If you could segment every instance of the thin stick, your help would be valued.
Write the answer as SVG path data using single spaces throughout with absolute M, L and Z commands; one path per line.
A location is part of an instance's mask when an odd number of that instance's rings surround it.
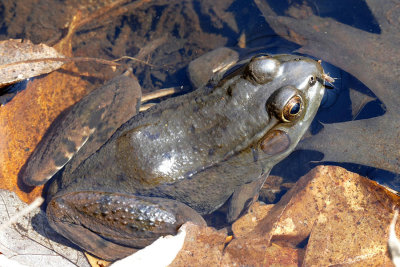
M 159 67 L 157 66 L 152 64 L 139 59 L 134 57 L 127 56 L 123 56 L 117 59 L 113 60 L 114 62 L 119 61 L 123 59 L 128 59 L 142 63 L 146 65 L 148 65 L 152 67 Z M 116 64 L 118 64 L 117 62 Z
M 6 68 L 12 66 L 23 64 L 35 63 L 42 62 L 50 61 L 61 62 L 93 62 L 114 66 L 118 66 L 122 65 L 113 61 L 103 59 L 86 57 L 76 57 L 70 58 L 56 57 L 54 58 L 43 58 L 26 60 L 0 65 L 0 69 Z
M 140 106 L 139 111 L 140 112 L 142 112 L 156 105 L 155 103 L 147 103 L 147 104 Z
M 39 207 L 44 201 L 44 198 L 40 197 L 38 197 L 30 204 L 22 210 L 19 212 L 15 214 L 7 221 L 0 225 L 0 232 L 4 231 L 7 228 L 18 221 L 20 218 L 28 214 L 32 211 Z
M 178 90 L 174 87 L 170 88 L 168 88 L 157 90 L 157 91 L 142 95 L 141 102 L 146 102 L 153 99 L 160 98 L 166 96 L 171 95 L 178 92 Z

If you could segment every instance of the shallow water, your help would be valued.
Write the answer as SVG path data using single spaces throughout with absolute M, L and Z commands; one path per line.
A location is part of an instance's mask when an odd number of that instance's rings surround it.
M 209 0 L 201 1 L 139 1 L 135 2 L 123 1 L 111 8 L 111 4 L 106 1 L 86 1 L 10 1 L 2 0 L 0 4 L 0 40 L 11 38 L 25 38 L 37 43 L 43 42 L 53 46 L 65 35 L 68 23 L 78 10 L 89 16 L 100 10 L 107 10 L 101 17 L 95 18 L 81 27 L 73 37 L 73 48 L 74 56 L 81 56 L 103 58 L 112 60 L 125 55 L 138 58 L 153 65 L 139 64 L 133 61 L 126 61 L 127 66 L 131 67 L 138 78 L 145 93 L 163 88 L 182 86 L 186 87 L 190 86 L 185 67 L 191 60 L 208 51 L 221 46 L 237 47 L 240 36 L 245 36 L 247 50 L 243 50 L 242 55 L 246 54 L 248 50 L 275 53 L 292 53 L 301 47 L 301 40 L 297 44 L 287 40 L 296 38 L 286 36 L 280 32 L 276 33 L 264 19 L 262 10 L 254 2 L 226 0 L 217 2 Z M 310 135 L 317 135 L 326 124 L 353 121 L 381 116 L 384 121 L 388 106 L 374 94 L 375 88 L 369 88 L 360 81 L 364 77 L 356 77 L 359 66 L 355 64 L 353 70 L 350 60 L 346 71 L 329 64 L 329 58 L 318 57 L 318 53 L 308 53 L 321 59 L 327 72 L 333 77 L 337 78 L 329 95 L 323 104 L 310 129 Z M 376 35 L 383 34 L 378 20 L 363 1 L 335 1 L 334 6 L 331 1 L 278 1 L 267 1 L 277 16 L 286 16 L 301 20 L 305 14 L 312 14 L 324 19 L 331 19 L 358 30 Z M 330 148 L 331 140 L 317 140 L 325 143 L 300 145 L 301 148 L 275 167 L 272 173 L 283 177 L 288 181 L 294 181 L 313 167 L 322 163 L 323 156 Z M 347 153 L 340 159 L 340 149 L 345 150 L 348 144 L 343 138 L 343 142 L 333 144 L 340 148 L 335 153 L 335 161 L 323 162 L 343 166 L 393 188 L 399 190 L 400 183 L 396 168 L 377 169 L 377 163 L 370 160 L 361 164 L 346 163 L 351 159 Z M 123 71 L 112 72 L 109 67 L 90 63 L 78 63 L 80 71 L 94 74 L 93 83 L 98 84 L 113 77 Z M 359 157 L 365 157 L 369 146 L 376 146 L 373 137 L 367 142 L 363 139 L 359 145 L 366 148 L 361 151 Z M 393 158 L 399 151 L 395 145 L 388 155 L 398 167 L 400 157 Z M 324 46 L 325 39 L 311 39 L 311 35 L 296 36 Z M 351 49 L 347 45 L 342 51 Z M 380 129 L 388 132 L 394 129 Z M 393 145 L 390 140 L 387 146 Z M 326 55 L 331 52 L 327 48 Z M 392 135 L 398 134 L 396 129 Z

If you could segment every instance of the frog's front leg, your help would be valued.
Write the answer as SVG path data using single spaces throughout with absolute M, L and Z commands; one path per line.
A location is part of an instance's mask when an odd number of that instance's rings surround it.
M 254 201 L 256 196 L 265 182 L 270 172 L 266 172 L 254 181 L 250 183 L 245 184 L 236 189 L 232 195 L 229 201 L 228 207 L 228 211 L 226 216 L 227 222 L 232 222 L 234 221 L 247 210 L 247 209 Z
M 54 197 L 49 203 L 46 211 L 50 225 L 59 233 L 85 250 L 101 258 L 108 260 L 116 260 L 131 254 L 137 250 L 150 244 L 159 237 L 171 234 L 176 234 L 179 227 L 188 220 L 200 225 L 205 225 L 204 219 L 193 209 L 175 200 L 116 193 L 112 193 L 93 191 L 84 191 L 68 193 Z

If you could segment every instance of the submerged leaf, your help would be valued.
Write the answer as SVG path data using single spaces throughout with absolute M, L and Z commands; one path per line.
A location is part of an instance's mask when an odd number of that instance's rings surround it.
M 258 263 L 267 254 L 266 249 L 269 245 L 277 244 L 281 247 L 305 247 L 304 254 L 300 253 L 299 262 L 303 262 L 303 266 L 330 266 L 334 265 L 359 266 L 392 266 L 388 251 L 387 239 L 389 231 L 389 224 L 393 216 L 393 209 L 398 209 L 400 201 L 399 196 L 373 181 L 339 167 L 329 166 L 318 166 L 297 181 L 290 191 L 276 204 L 270 208 L 254 205 L 249 213 L 235 223 L 233 229 L 236 239 L 229 243 L 224 252 L 234 258 L 238 265 L 249 265 L 258 250 Z M 400 224 L 396 223 L 395 227 L 398 233 Z
M 55 49 L 44 44 L 35 45 L 30 40 L 11 39 L 10 40 L 0 41 L 0 87 L 2 87 L 20 81 L 51 72 L 61 67 L 65 63 L 54 59 L 58 58 L 64 58 L 64 56 L 55 50 Z

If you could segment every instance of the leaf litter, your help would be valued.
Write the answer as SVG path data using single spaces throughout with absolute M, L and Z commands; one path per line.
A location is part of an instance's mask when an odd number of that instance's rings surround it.
M 21 201 L 15 193 L 5 190 L 0 190 L 0 250 L 3 255 L 10 259 L 22 264 L 29 266 L 90 266 L 87 261 L 83 253 L 73 248 L 70 243 L 55 232 L 48 224 L 45 213 L 38 207 L 32 210 L 28 210 L 27 214 L 20 216 L 15 224 L 10 225 L 9 220 L 15 215 L 26 209 L 28 205 Z
M 0 167 L 0 177 L 1 179 L 0 188 L 14 191 L 24 202 L 29 202 L 41 195 L 42 187 L 38 187 L 34 188 L 23 185 L 18 178 L 19 171 L 30 155 L 54 119 L 64 110 L 78 101 L 85 95 L 90 84 L 88 81 L 81 78 L 84 73 L 75 76 L 79 71 L 73 62 L 65 65 L 62 72 L 53 72 L 45 76 L 28 82 L 25 90 L 19 93 L 8 103 L 0 108 L 0 160 L 2 163 Z M 73 19 L 70 25 L 69 32 L 64 39 L 53 48 L 68 57 L 72 56 L 71 40 L 72 36 L 76 29 L 75 26 L 81 19 L 80 15 L 76 15 Z
M 40 83 L 38 84 L 43 86 L 42 89 L 46 89 L 46 85 L 57 85 L 57 79 L 61 77 L 62 76 L 56 76 L 54 73 L 54 77 L 52 77 L 53 81 L 48 83 L 48 84 L 44 83 L 42 84 Z M 33 138 L 28 132 L 28 137 L 34 139 L 36 138 L 36 140 L 40 140 L 41 133 L 40 130 L 39 133 L 36 133 L 32 134 Z M 65 45 L 64 49 L 66 50 L 57 50 L 62 52 L 66 51 L 70 52 L 71 51 L 70 46 L 71 48 L 71 43 L 65 42 L 64 45 Z M 30 140 L 30 147 L 26 146 L 25 145 L 26 150 L 27 150 L 31 151 L 31 147 L 35 148 L 34 147 L 35 140 L 34 141 Z M 1 142 L 2 142 L 0 139 L 0 159 L 2 162 L 4 155 L 1 151 L 2 149 L 3 148 Z M 32 200 L 35 196 L 35 194 L 32 194 L 25 198 L 27 202 L 28 201 Z M 68 69 L 71 70 L 77 70 L 74 64 L 70 64 L 71 66 L 68 65 Z M 72 99 L 74 99 L 68 104 L 65 105 L 70 105 L 71 102 L 77 101 L 77 98 L 78 100 L 80 96 L 70 97 Z M 10 154 L 14 156 L 15 156 L 15 150 L 14 150 L 9 149 L 8 151 L 7 149 L 9 156 Z M 44 110 L 47 112 L 47 111 L 53 107 L 50 106 L 46 106 L 41 108 Z M 21 109 L 23 109 L 24 105 L 20 103 L 25 103 L 22 101 L 18 103 L 20 104 L 19 108 Z M 0 177 L 3 178 L 4 176 L 2 172 L 2 169 L 0 169 Z M 21 139 L 20 138 L 18 142 L 23 143 L 27 140 Z M 79 89 L 82 90 L 83 90 L 80 94 L 85 94 L 84 90 L 82 88 L 84 88 L 84 86 L 83 86 Z M 30 95 L 29 94 L 24 96 L 25 98 L 29 99 Z M 12 166 L 8 168 L 10 169 L 15 168 L 19 169 L 18 167 Z M 0 131 L 3 128 L 0 121 Z M 78 84 L 83 81 L 72 81 L 77 83 L 79 83 Z M 7 119 L 11 119 L 11 121 L 13 117 L 9 116 L 11 117 L 7 117 Z M 16 109 L 12 112 L 16 112 L 20 110 Z M 14 183 L 14 190 L 16 187 L 16 183 Z M 1 115 L 3 114 L 0 114 L 0 117 L 1 118 L 5 118 Z M 52 121 L 50 120 L 52 119 L 48 119 L 46 116 L 46 120 Z M 2 136 L 0 132 L 0 136 L 1 140 L 3 136 Z M 31 124 L 28 125 L 38 125 L 33 123 Z M 66 79 L 72 77 L 70 76 L 71 77 L 66 76 L 68 77 L 63 79 Z M 48 127 L 44 127 L 43 125 L 43 129 L 45 129 Z M 49 75 L 50 76 L 53 76 L 53 73 Z M 61 79 L 62 82 L 65 82 L 63 81 L 65 80 Z M 9 172 L 9 173 L 14 174 L 13 172 Z M 53 97 L 55 98 L 59 97 L 57 96 Z M 0 113 L 2 112 L 2 110 L 0 110 Z M 21 156 L 23 157 L 27 155 L 25 155 Z M 40 189 L 38 191 L 40 194 Z M 72 88 L 73 88 L 73 86 L 69 87 Z M 21 146 L 22 148 L 25 146 Z M 33 130 L 37 131 L 36 129 Z M 25 158 L 26 159 L 28 157 L 25 157 Z M 9 177 L 8 175 L 5 176 Z M 66 56 L 68 56 L 67 53 Z M 68 55 L 71 56 L 71 55 L 72 54 Z M 24 194 L 22 193 L 21 193 L 22 195 Z M 44 78 L 40 79 L 41 80 Z M 24 151 L 27 152 L 29 151 Z M 28 154 L 30 153 L 25 153 Z M 69 48 L 68 46 L 69 44 Z

